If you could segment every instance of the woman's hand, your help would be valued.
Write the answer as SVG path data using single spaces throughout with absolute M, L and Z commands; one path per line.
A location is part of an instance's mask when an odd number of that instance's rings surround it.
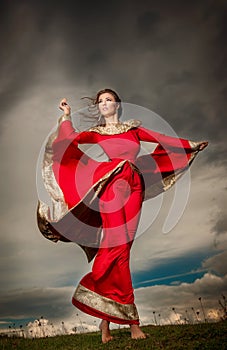
M 200 143 L 199 147 L 199 151 L 202 151 L 206 146 L 207 148 L 208 142 L 207 141 L 204 141 Z
M 67 100 L 66 98 L 63 98 L 60 103 L 59 106 L 59 107 L 63 112 L 64 110 L 64 114 L 66 115 L 70 115 L 71 111 L 71 107 L 68 105 Z

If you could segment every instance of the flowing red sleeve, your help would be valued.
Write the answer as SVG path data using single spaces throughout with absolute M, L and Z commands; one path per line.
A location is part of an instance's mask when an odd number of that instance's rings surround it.
M 145 198 L 149 199 L 166 190 L 171 187 L 176 181 L 185 171 L 189 167 L 199 150 L 199 142 L 194 142 L 184 139 L 164 135 L 154 131 L 139 127 L 137 130 L 137 135 L 140 141 L 151 142 L 158 143 L 158 144 L 154 151 L 150 154 L 144 155 L 137 158 L 136 164 L 140 170 L 144 178 L 146 191 L 145 192 Z
M 42 175 L 45 187 L 51 199 L 51 206 L 39 199 L 37 210 L 37 220 L 38 226 L 42 234 L 48 239 L 55 242 L 59 240 L 76 242 L 82 247 L 86 254 L 89 262 L 97 252 L 100 236 L 101 219 L 97 207 L 98 203 L 95 196 L 93 200 L 96 183 L 93 180 L 93 176 L 96 169 L 99 164 L 78 147 L 78 143 L 92 143 L 96 142 L 95 133 L 86 131 L 79 133 L 75 131 L 71 122 L 70 117 L 63 116 L 59 120 L 57 129 L 48 137 L 43 158 L 42 171 Z M 93 199 L 92 206 L 89 204 Z
M 82 154 L 80 152 L 74 154 L 75 151 L 78 150 L 78 144 L 89 143 L 96 143 L 96 134 L 87 131 L 81 132 L 76 132 L 72 124 L 70 117 L 65 117 L 68 119 L 62 120 L 60 117 L 58 128 L 52 145 L 53 151 L 53 160 L 63 162 L 70 161 L 68 156 L 73 157 L 77 157 Z
M 71 120 L 65 120 L 58 126 L 57 134 L 52 144 L 52 149 L 53 153 L 52 160 L 53 162 L 52 167 L 56 180 L 64 194 L 65 200 L 69 207 L 70 208 L 80 201 L 82 196 L 86 193 L 88 186 L 86 183 L 86 178 L 77 180 L 81 183 L 78 184 L 75 177 L 80 172 L 85 174 L 85 166 L 88 176 L 89 171 L 93 171 L 93 169 L 96 165 L 96 162 L 86 155 L 78 146 L 78 144 L 87 143 L 95 143 L 96 141 L 95 133 L 86 131 L 79 133 L 73 128 Z M 80 191 L 78 191 L 78 187 L 80 187 Z
M 166 149 L 181 149 L 183 148 L 185 152 L 194 150 L 198 149 L 198 144 L 200 143 L 197 143 L 181 138 L 174 137 L 165 135 L 142 127 L 138 127 L 137 134 L 140 140 L 141 141 L 159 143 L 159 145 Z

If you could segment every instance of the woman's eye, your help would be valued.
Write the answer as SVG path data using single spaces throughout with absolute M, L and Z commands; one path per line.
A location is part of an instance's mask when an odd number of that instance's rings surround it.
M 106 98 L 105 101 L 108 102 L 115 102 L 110 98 Z M 98 100 L 98 104 L 102 103 L 103 102 L 102 98 L 101 100 Z

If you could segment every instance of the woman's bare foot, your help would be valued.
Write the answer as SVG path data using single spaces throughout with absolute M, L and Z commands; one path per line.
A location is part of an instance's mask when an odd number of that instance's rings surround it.
M 134 339 L 144 339 L 146 338 L 146 334 L 142 332 L 142 331 L 138 325 L 133 325 L 135 324 L 131 325 L 130 324 L 131 332 L 131 338 Z
M 105 343 L 106 343 L 112 340 L 113 338 L 110 333 L 109 324 L 109 322 L 105 320 L 102 320 L 99 326 L 100 331 L 101 329 L 102 335 L 102 342 Z

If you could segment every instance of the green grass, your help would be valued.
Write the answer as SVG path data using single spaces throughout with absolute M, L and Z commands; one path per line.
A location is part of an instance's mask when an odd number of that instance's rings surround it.
M 197 350 L 217 350 L 227 350 L 227 344 L 226 336 L 227 332 L 227 322 L 220 322 L 220 323 L 188 325 L 154 326 L 146 326 L 142 327 L 143 331 L 149 336 L 145 339 L 141 340 L 132 340 L 130 337 L 130 331 L 127 327 L 119 330 L 112 330 L 113 340 L 107 344 L 102 344 L 100 332 L 92 333 L 59 336 L 48 338 L 31 339 L 15 338 L 0 338 L 0 349 L 3 350 L 64 350 L 106 350 L 104 349 L 113 350 L 121 349 L 124 350 L 132 350 L 136 349 L 147 350 Z

